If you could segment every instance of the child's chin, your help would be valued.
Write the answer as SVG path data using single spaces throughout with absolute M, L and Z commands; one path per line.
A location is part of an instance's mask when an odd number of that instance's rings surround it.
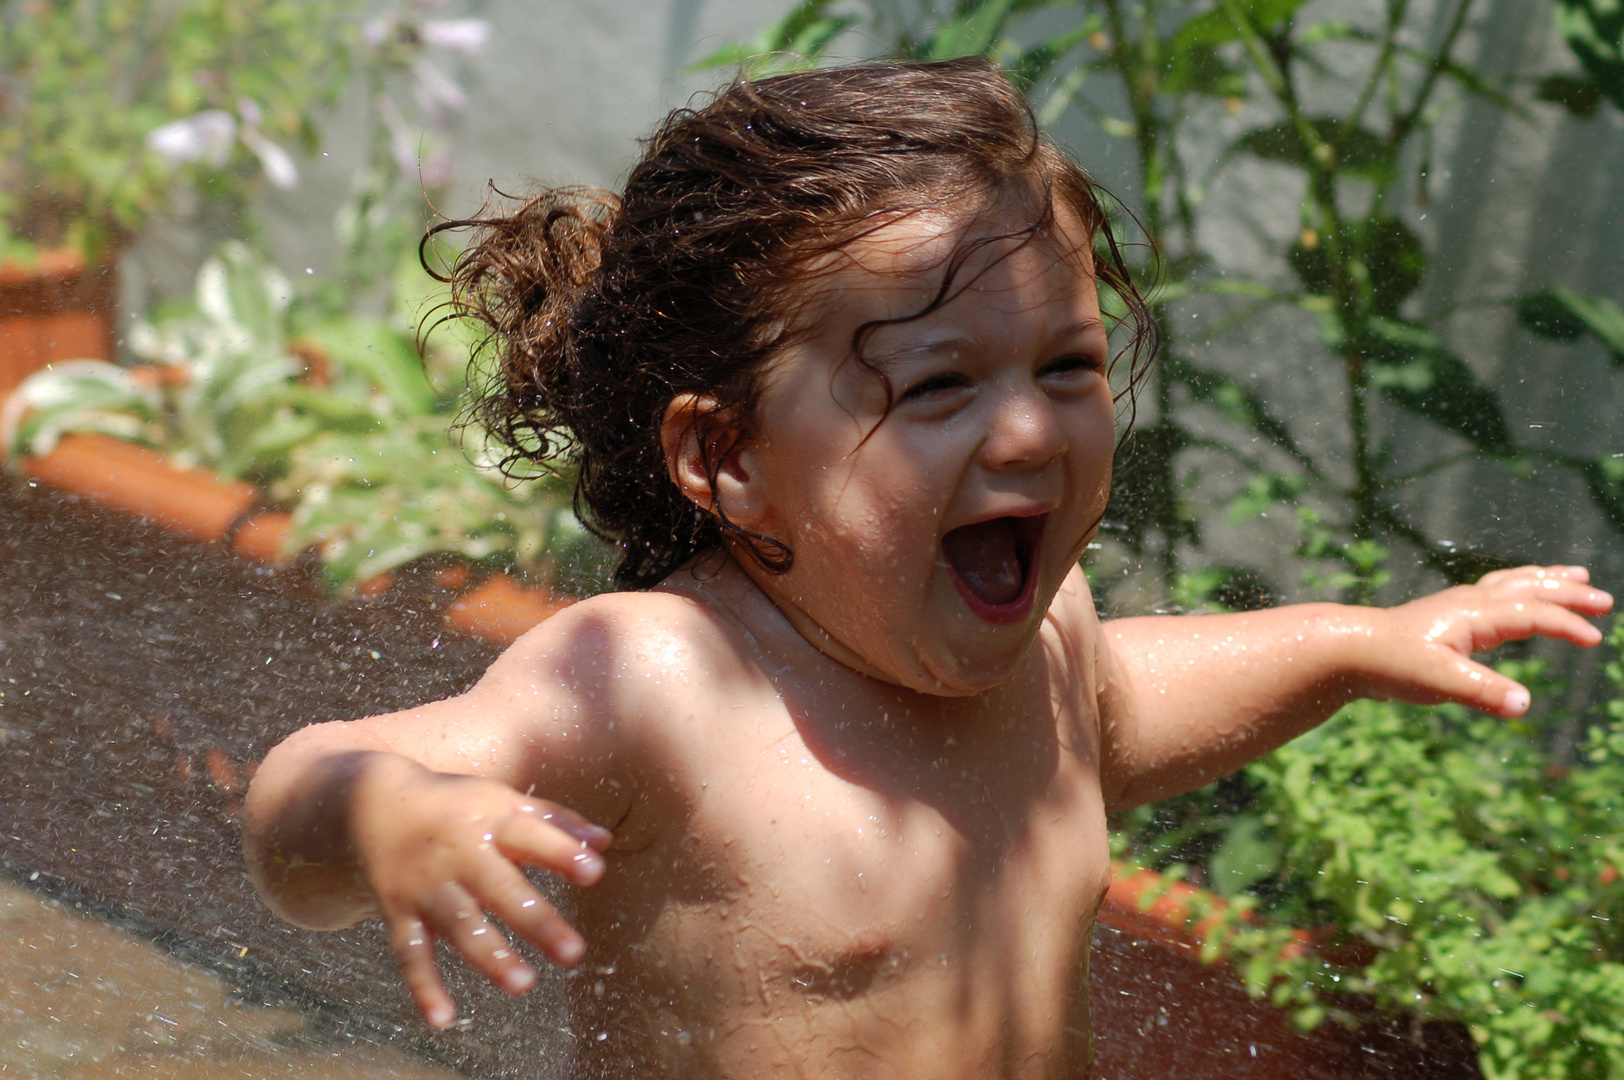
M 912 685 L 914 689 L 937 696 L 950 697 L 973 696 L 993 689 L 1013 677 L 1019 668 L 1031 644 L 1030 638 L 1012 646 L 989 649 L 982 642 L 972 658 L 957 657 L 951 649 L 944 649 L 941 655 L 922 657 L 921 672 L 925 685 Z

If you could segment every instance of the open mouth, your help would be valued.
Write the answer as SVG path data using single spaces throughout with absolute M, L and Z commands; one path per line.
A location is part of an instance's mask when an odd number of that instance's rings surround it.
M 1004 516 L 956 528 L 942 537 L 942 549 L 959 591 L 974 612 L 986 621 L 1000 623 L 1016 622 L 1027 614 L 1035 594 L 1035 557 L 1047 515 L 1019 517 Z

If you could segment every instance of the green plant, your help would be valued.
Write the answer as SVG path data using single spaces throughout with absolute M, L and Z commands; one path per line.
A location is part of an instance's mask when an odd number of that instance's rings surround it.
M 241 201 L 260 174 L 287 185 L 297 172 L 283 145 L 314 146 L 316 111 L 334 100 L 349 67 L 359 0 L 52 0 L 24 0 L 0 6 L 0 208 L 8 254 L 26 254 L 32 245 L 71 243 L 92 251 L 134 230 L 166 202 L 177 183 L 192 185 L 215 197 Z
M 1316 731 L 1247 768 L 1252 805 L 1233 820 L 1210 861 L 1211 884 L 1227 889 L 1233 905 L 1209 938 L 1211 955 L 1227 954 L 1253 990 L 1295 1010 L 1300 1023 L 1312 1027 L 1327 1016 L 1355 1020 L 1372 1007 L 1468 1024 L 1489 1080 L 1618 1076 L 1624 1068 L 1624 1034 L 1616 1023 L 1624 1005 L 1624 833 L 1624 619 L 1608 639 L 1615 655 L 1607 670 L 1618 696 L 1601 707 L 1574 761 L 1563 762 L 1544 749 L 1535 724 L 1484 717 L 1453 706 L 1424 708 L 1377 702 L 1357 702 Z M 1291 947 L 1300 926 L 1331 928 L 1317 951 Z M 1507 665 L 1508 673 L 1552 691 L 1535 662 Z
M 1541 85 L 1541 96 L 1565 104 L 1578 115 L 1584 116 L 1594 112 L 1602 95 L 1624 110 L 1624 7 L 1612 0 L 1555 0 L 1557 26 L 1585 69 L 1588 78 L 1577 79 L 1567 76 L 1552 76 Z
M 184 188 L 242 211 L 251 192 L 262 182 L 291 188 L 299 176 L 294 154 L 319 146 L 318 118 L 358 73 L 366 85 L 370 148 L 344 212 L 341 233 L 363 279 L 374 280 L 378 251 L 392 251 L 400 229 L 417 230 L 416 215 L 404 214 L 401 191 L 439 188 L 448 178 L 447 118 L 465 102 L 460 86 L 436 66 L 435 54 L 472 54 L 482 48 L 490 29 L 482 19 L 426 17 L 424 3 L 345 0 L 15 0 L 0 6 L 0 257 L 29 260 L 38 248 L 68 243 L 91 254 L 134 233 Z
M 11 456 L 48 453 L 65 432 L 98 431 L 154 446 L 184 464 L 197 464 L 259 483 L 293 510 L 288 555 L 315 545 L 328 582 L 340 589 L 428 554 L 453 553 L 555 578 L 577 589 L 591 588 L 601 553 L 569 513 L 570 478 L 566 470 L 537 469 L 521 481 L 503 477 L 480 438 L 455 423 L 471 352 L 453 324 L 431 336 L 421 356 L 414 336 L 418 313 L 441 298 L 419 291 L 424 278 L 414 265 L 400 274 L 391 318 L 327 317 L 303 320 L 284 277 L 240 243 L 229 243 L 202 266 L 191 309 L 137 327 L 131 336 L 132 351 L 155 366 L 133 371 L 93 360 L 60 365 L 27 379 L 7 403 L 3 437 Z M 290 320 L 301 333 L 290 339 Z

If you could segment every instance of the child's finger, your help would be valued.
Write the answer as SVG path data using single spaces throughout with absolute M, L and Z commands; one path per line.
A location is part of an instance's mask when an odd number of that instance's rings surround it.
M 427 1023 L 437 1029 L 445 1029 L 455 1020 L 455 1006 L 442 981 L 434 956 L 433 937 L 423 920 L 415 916 L 400 916 L 388 920 L 393 951 L 409 992 Z
M 590 821 L 569 808 L 556 804 L 538 801 L 519 807 L 519 814 L 534 817 L 563 832 L 599 852 L 606 850 L 614 838 L 612 832 Z
M 1479 586 L 1492 587 L 1508 581 L 1519 579 L 1570 581 L 1582 584 L 1590 582 L 1587 568 L 1576 566 L 1544 566 L 1531 564 L 1489 572 L 1477 580 Z
M 534 981 L 534 973 L 514 955 L 512 947 L 505 935 L 487 920 L 480 900 L 460 884 L 449 883 L 437 893 L 430 906 L 430 913 L 436 931 L 461 953 L 470 965 L 508 992 L 517 994 L 529 989 Z
M 599 848 L 587 845 L 600 838 L 583 830 L 566 831 L 557 818 L 548 819 L 543 816 L 515 815 L 499 823 L 489 835 L 498 850 L 511 861 L 553 871 L 576 885 L 591 885 L 601 878 L 605 865 Z
M 1503 609 L 1489 613 L 1492 621 L 1488 640 L 1474 643 L 1473 651 L 1492 648 L 1508 640 L 1518 640 L 1538 635 L 1570 642 L 1581 647 L 1592 647 L 1603 639 L 1602 633 L 1583 617 L 1567 607 L 1554 603 L 1529 599 L 1503 602 Z
M 576 931 L 513 865 L 504 861 L 492 860 L 480 867 L 478 878 L 467 883 L 478 895 L 486 908 L 517 934 L 537 947 L 550 959 L 562 966 L 571 966 L 579 961 L 585 950 L 584 942 Z
M 1494 586 L 1496 594 L 1508 596 L 1530 596 L 1546 603 L 1557 604 L 1593 617 L 1607 614 L 1613 607 L 1613 598 L 1609 593 L 1591 586 L 1586 582 L 1570 580 L 1552 576 L 1519 575 L 1505 579 Z
M 1444 701 L 1454 701 L 1481 711 L 1506 718 L 1514 718 L 1526 712 L 1532 699 L 1528 690 L 1519 683 L 1468 658 L 1458 658 L 1440 673 L 1427 689 L 1433 692 L 1410 699 L 1417 704 L 1434 704 Z

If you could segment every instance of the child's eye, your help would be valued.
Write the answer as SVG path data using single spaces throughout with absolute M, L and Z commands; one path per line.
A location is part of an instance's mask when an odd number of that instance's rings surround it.
M 1090 354 L 1070 354 L 1053 360 L 1041 370 L 1040 375 L 1062 375 L 1080 371 L 1101 371 L 1104 366 L 1100 359 Z
M 967 381 L 962 375 L 947 373 L 930 377 L 911 387 L 901 396 L 903 400 L 923 398 L 953 390 L 967 385 Z

